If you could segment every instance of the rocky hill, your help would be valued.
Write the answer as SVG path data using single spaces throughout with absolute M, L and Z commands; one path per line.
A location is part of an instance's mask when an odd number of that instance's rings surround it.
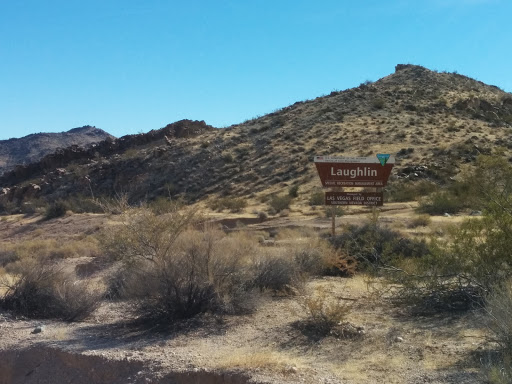
M 411 180 L 428 179 L 439 184 L 447 183 L 467 164 L 471 164 L 479 153 L 490 153 L 499 149 L 506 156 L 512 156 L 512 94 L 459 74 L 433 71 L 416 65 L 397 65 L 394 73 L 373 83 L 367 82 L 357 87 L 297 103 L 263 116 L 223 129 L 214 129 L 203 122 L 184 120 L 155 131 L 105 141 L 90 149 L 70 148 L 45 157 L 40 162 L 17 168 L 0 178 L 0 199 L 18 202 L 36 195 L 45 198 L 65 198 L 70 195 L 83 194 L 95 196 L 125 194 L 134 202 L 163 195 L 181 196 L 191 202 L 219 196 L 243 196 L 253 200 L 272 193 L 285 193 L 290 185 L 300 185 L 301 194 L 320 187 L 312 161 L 313 155 L 372 156 L 380 152 L 397 154 L 397 164 L 393 171 L 392 184 Z
M 0 140 L 0 175 L 5 172 L 13 169 L 17 165 L 26 165 L 30 163 L 36 162 L 46 155 L 54 152 L 60 148 L 65 148 L 73 145 L 84 146 L 102 141 L 114 137 L 102 130 L 91 126 L 85 126 L 72 129 L 66 132 L 56 133 L 41 133 L 33 134 L 20 138 L 12 138 L 8 140 Z

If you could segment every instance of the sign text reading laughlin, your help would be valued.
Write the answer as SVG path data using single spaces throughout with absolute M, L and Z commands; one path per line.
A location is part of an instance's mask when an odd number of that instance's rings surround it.
M 331 167 L 330 176 L 344 176 L 352 178 L 361 177 L 377 177 L 377 170 L 369 167 L 358 167 L 355 169 L 347 169 Z

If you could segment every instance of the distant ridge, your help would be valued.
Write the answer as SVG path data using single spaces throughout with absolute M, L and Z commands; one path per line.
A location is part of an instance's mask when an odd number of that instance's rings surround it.
M 17 165 L 29 164 L 38 161 L 46 155 L 54 152 L 60 148 L 65 148 L 74 145 L 85 146 L 102 141 L 108 138 L 114 138 L 113 136 L 102 130 L 93 126 L 86 125 L 86 126 L 74 128 L 66 132 L 54 133 L 43 133 L 31 134 L 21 138 L 13 138 L 6 140 L 0 140 L 0 175 L 12 169 Z
M 215 129 L 203 121 L 183 120 L 149 132 L 103 141 L 92 148 L 67 148 L 45 156 L 40 161 L 16 168 L 0 177 L 0 204 L 19 205 L 33 197 L 51 200 L 84 195 L 97 197 L 125 195 L 134 204 L 164 196 L 194 202 L 236 196 L 261 202 L 273 194 L 284 194 L 292 186 L 300 186 L 299 198 L 306 199 L 321 186 L 312 160 L 314 156 L 375 156 L 380 153 L 394 154 L 396 161 L 388 188 L 398 190 L 402 183 L 424 180 L 441 185 L 452 183 L 459 173 L 472 165 L 479 154 L 496 154 L 512 161 L 512 95 L 498 88 L 456 73 L 433 71 L 417 65 L 399 64 L 391 74 L 375 82 L 365 82 L 356 87 L 296 103 L 275 111 L 223 129 Z

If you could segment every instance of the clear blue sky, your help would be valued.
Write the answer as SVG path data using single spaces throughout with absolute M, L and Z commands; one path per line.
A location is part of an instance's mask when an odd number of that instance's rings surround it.
M 374 80 L 392 73 L 397 62 L 419 64 L 431 69 L 455 71 L 512 92 L 512 0 L 372 0 L 360 1 L 326 0 L 309 1 L 293 0 L 168 1 L 160 0 L 0 0 L 0 139 L 23 136 L 30 133 L 63 131 L 89 124 L 104 129 L 116 136 L 149 131 L 183 118 L 198 119 L 218 127 L 228 126 L 299 101 L 356 86 L 367 79 Z

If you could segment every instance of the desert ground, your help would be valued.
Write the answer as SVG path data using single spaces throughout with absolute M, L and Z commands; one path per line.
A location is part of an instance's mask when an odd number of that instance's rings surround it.
M 489 340 L 482 310 L 424 315 L 413 314 L 407 307 L 396 305 L 391 298 L 392 287 L 381 279 L 364 273 L 358 273 L 352 277 L 319 276 L 308 279 L 302 289 L 292 294 L 269 292 L 259 297 L 258 309 L 251 313 L 234 315 L 203 314 L 164 330 L 135 323 L 125 301 L 105 299 L 92 315 L 79 322 L 31 319 L 0 311 L 0 383 L 193 383 L 485 383 L 482 367 L 485 357 L 494 346 Z M 258 246 L 261 252 L 279 252 L 311 242 L 330 231 L 331 219 L 319 212 L 322 208 L 305 207 L 261 221 L 248 209 L 236 214 L 205 213 L 208 220 L 229 233 L 246 233 L 260 238 Z M 116 215 L 67 213 L 64 217 L 43 221 L 39 215 L 5 215 L 0 221 L 0 245 L 43 240 L 77 244 L 90 242 L 105 226 L 116 225 Z M 465 215 L 435 216 L 427 226 L 414 227 L 408 224 L 414 219 L 417 203 L 387 203 L 378 216 L 379 224 L 400 231 L 409 237 L 424 237 L 462 220 Z M 306 298 L 324 294 L 328 301 L 345 303 L 349 309 L 344 321 L 325 335 L 310 325 L 304 303 Z M 102 258 L 97 249 L 84 255 L 83 248 L 76 246 L 74 256 L 61 259 L 62 267 L 74 271 L 80 279 L 100 280 L 112 272 L 98 261 Z M 337 231 L 342 231 L 346 224 L 364 224 L 372 214 L 368 208 L 353 208 L 337 219 Z

